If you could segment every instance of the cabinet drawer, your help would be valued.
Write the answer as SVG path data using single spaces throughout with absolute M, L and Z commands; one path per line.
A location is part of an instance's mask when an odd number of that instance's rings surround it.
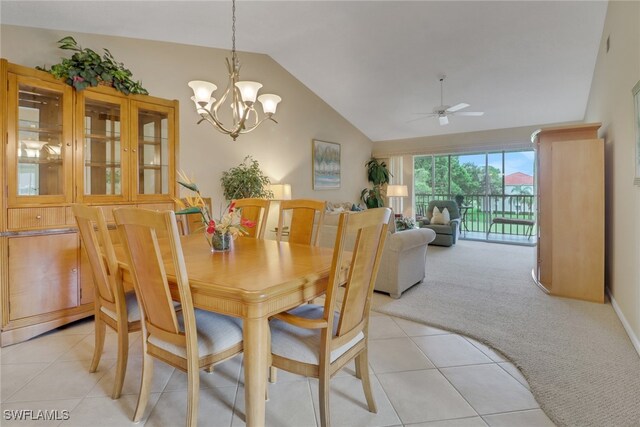
M 8 229 L 16 229 L 41 228 L 56 226 L 64 226 L 67 224 L 66 217 L 66 207 L 52 207 L 50 208 L 30 208 L 8 209 Z
M 173 202 L 168 202 L 170 203 L 156 203 L 138 204 L 137 207 L 145 209 L 160 211 L 169 210 L 174 210 L 175 206 Z

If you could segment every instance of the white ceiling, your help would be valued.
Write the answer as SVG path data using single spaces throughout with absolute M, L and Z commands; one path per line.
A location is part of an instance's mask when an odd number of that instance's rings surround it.
M 239 1 L 237 8 L 237 50 L 267 53 L 374 141 L 583 120 L 603 27 L 607 4 L 602 1 L 469 1 L 336 1 Z M 2 1 L 0 5 L 0 22 L 7 24 L 122 36 L 230 49 L 230 1 L 68 1 Z M 446 72 L 444 103 L 450 105 L 465 102 L 471 104 L 470 111 L 485 111 L 484 117 L 452 117 L 448 126 L 439 126 L 437 119 L 432 118 L 406 123 L 416 117 L 415 113 L 432 111 L 440 102 L 438 76 Z

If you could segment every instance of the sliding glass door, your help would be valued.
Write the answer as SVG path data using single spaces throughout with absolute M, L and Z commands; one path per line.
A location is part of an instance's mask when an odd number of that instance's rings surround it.
M 526 243 L 534 243 L 529 234 L 535 235 L 528 225 L 523 224 L 518 220 L 535 221 L 534 166 L 534 151 L 495 152 L 414 157 L 414 210 L 418 217 L 425 216 L 428 203 L 432 200 L 456 200 L 462 208 L 461 237 L 469 239 L 496 240 Z

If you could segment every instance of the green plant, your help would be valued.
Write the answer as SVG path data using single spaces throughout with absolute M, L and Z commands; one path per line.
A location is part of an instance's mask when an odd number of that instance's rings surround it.
M 259 162 L 248 155 L 239 165 L 228 170 L 222 173 L 221 182 L 226 200 L 230 200 L 244 198 L 273 198 L 273 194 L 268 188 L 270 181 L 268 177 L 260 170 Z
M 60 49 L 75 51 L 71 58 L 63 58 L 61 62 L 51 66 L 50 71 L 43 67 L 35 68 L 48 72 L 57 78 L 64 78 L 66 83 L 74 87 L 77 91 L 81 91 L 90 86 L 94 87 L 103 82 L 107 85 L 111 85 L 119 91 L 125 94 L 148 94 L 148 91 L 141 86 L 141 81 L 133 81 L 131 71 L 125 67 L 123 63 L 117 62 L 109 50 L 105 48 L 102 56 L 88 48 L 82 48 L 73 37 L 67 36 L 58 41 Z
M 396 225 L 396 229 L 399 231 L 412 229 L 416 228 L 416 221 L 411 217 L 400 217 L 402 218 L 397 218 L 395 219 Z
M 372 183 L 374 187 L 363 189 L 361 193 L 361 200 L 366 204 L 368 208 L 384 207 L 384 200 L 381 191 L 382 186 L 389 183 L 391 175 L 384 160 L 381 162 L 374 158 L 371 158 L 366 164 L 368 181 Z

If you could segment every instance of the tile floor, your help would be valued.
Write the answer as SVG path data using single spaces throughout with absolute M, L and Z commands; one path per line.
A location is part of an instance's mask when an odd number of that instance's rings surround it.
M 527 383 L 516 368 L 486 346 L 465 337 L 409 321 L 372 313 L 370 332 L 370 364 L 378 414 L 368 413 L 360 382 L 355 378 L 353 365 L 344 369 L 331 382 L 331 418 L 333 426 L 553 426 L 529 391 Z M 110 398 L 115 366 L 115 334 L 108 335 L 99 370 L 91 375 L 88 370 L 93 350 L 93 321 L 83 320 L 23 343 L 0 349 L 2 426 L 130 426 L 140 380 L 141 350 L 139 335 L 133 336 L 123 394 L 119 401 Z M 244 394 L 241 356 L 217 366 L 213 374 L 201 373 L 199 417 L 201 426 L 244 426 Z M 267 425 L 301 427 L 319 425 L 317 381 L 278 371 L 278 383 L 269 385 L 270 399 L 267 403 Z M 186 407 L 186 376 L 181 372 L 156 361 L 152 396 L 141 426 L 184 426 Z M 20 422 L 7 420 L 8 410 L 68 410 L 68 420 Z

